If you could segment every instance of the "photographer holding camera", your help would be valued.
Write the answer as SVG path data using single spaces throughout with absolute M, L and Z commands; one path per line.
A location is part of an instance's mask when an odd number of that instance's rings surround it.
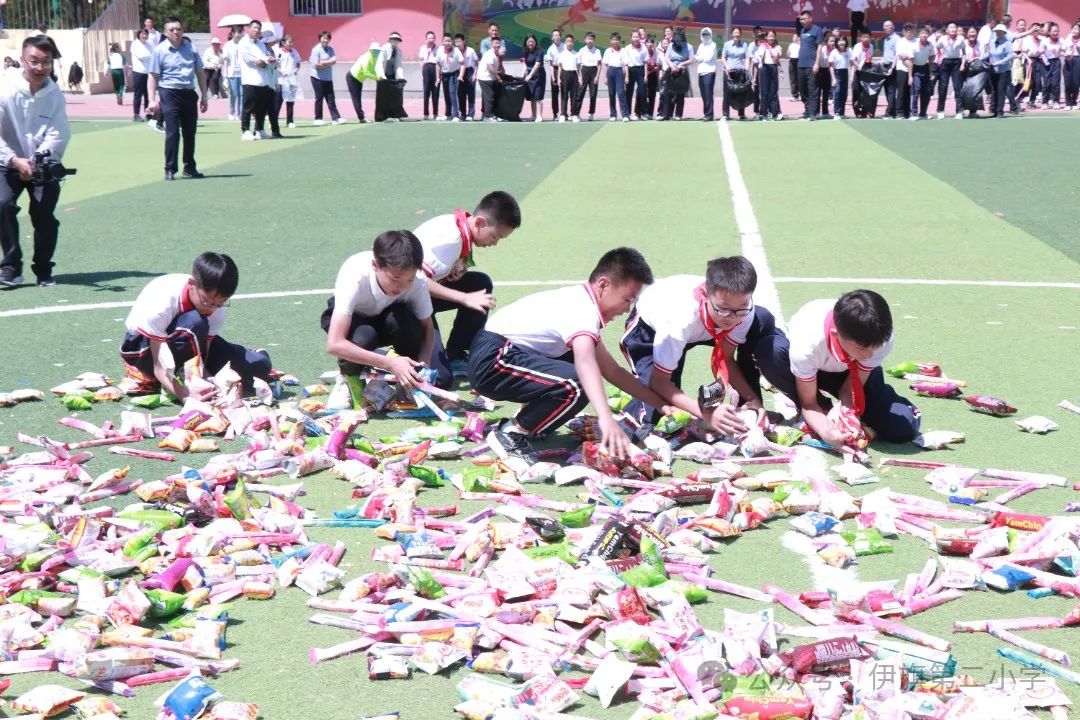
M 29 214 L 34 228 L 34 251 L 32 267 L 40 287 L 53 286 L 52 259 L 57 242 L 59 225 L 54 213 L 60 194 L 59 178 L 68 173 L 59 162 L 70 137 L 64 97 L 50 77 L 55 59 L 60 56 L 54 41 L 44 34 L 25 38 L 22 46 L 21 73 L 9 75 L 0 90 L 0 165 L 3 169 L 3 180 L 0 184 L 0 245 L 3 255 L 0 265 L 0 286 L 12 288 L 22 284 L 22 253 L 19 242 L 18 200 L 24 190 L 28 190 L 30 198 Z

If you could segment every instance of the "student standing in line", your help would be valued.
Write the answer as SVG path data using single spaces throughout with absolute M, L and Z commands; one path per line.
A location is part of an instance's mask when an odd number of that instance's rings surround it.
M 915 27 L 913 23 L 906 23 L 903 28 L 903 36 L 897 41 L 895 49 L 896 55 L 896 62 L 894 70 L 895 80 L 895 108 L 896 116 L 902 115 L 906 119 L 911 119 L 912 97 L 912 68 L 915 51 L 914 31 Z
M 275 116 L 279 114 L 282 104 L 286 109 L 286 126 L 291 129 L 295 127 L 294 118 L 294 112 L 295 102 L 299 93 L 298 75 L 301 62 L 301 58 L 294 46 L 292 36 L 285 34 L 276 52 L 278 59 L 278 66 L 279 86 L 276 103 Z M 362 123 L 363 119 L 362 113 L 359 118 Z
M 572 117 L 574 122 L 580 121 L 578 114 L 578 87 L 580 83 L 581 74 L 578 55 L 574 48 L 574 36 L 568 33 L 563 41 L 563 45 L 558 57 L 559 89 L 562 114 L 558 118 L 558 122 L 566 122 L 568 117 Z
M 423 112 L 425 121 L 438 117 L 438 84 L 439 64 L 436 57 L 438 50 L 435 33 L 429 30 L 425 35 L 425 42 L 420 48 L 418 54 L 422 67 Z M 429 99 L 431 110 L 429 114 Z
M 1039 59 L 1042 63 L 1043 69 L 1043 104 L 1050 109 L 1056 109 L 1061 100 L 1061 60 L 1063 49 L 1058 23 L 1052 22 L 1048 24 L 1047 35 L 1041 39 L 1039 50 Z
M 930 43 L 928 30 L 924 28 L 919 31 L 919 35 L 914 47 L 912 58 L 912 81 L 911 116 L 917 120 L 926 120 L 932 91 L 932 73 L 931 64 L 937 52 L 935 45 Z
M 751 46 L 743 41 L 741 28 L 736 27 L 731 30 L 731 39 L 725 42 L 720 57 L 720 62 L 725 78 L 724 92 L 722 104 L 723 120 L 730 120 L 730 102 L 728 94 L 727 78 L 734 80 L 744 80 L 748 79 L 752 54 Z M 746 119 L 745 108 L 737 110 L 739 119 Z
M 786 55 L 788 62 L 788 74 L 790 99 L 794 101 L 800 101 L 798 78 L 798 60 L 800 52 L 800 39 L 798 34 L 792 36 L 792 41 L 788 44 Z
M 580 120 L 584 103 L 585 93 L 589 94 L 589 107 L 587 119 L 591 122 L 594 118 L 603 54 L 595 45 L 595 34 L 589 31 L 585 36 L 585 45 L 577 52 L 578 80 L 579 86 L 575 97 L 572 115 Z
M 645 44 L 645 38 L 641 31 L 635 30 L 631 36 L 631 44 L 623 49 L 627 74 L 627 81 L 625 91 L 628 105 L 631 106 L 631 119 L 641 120 L 645 118 L 646 94 L 645 66 L 648 54 Z
M 467 45 L 463 33 L 456 33 L 454 39 L 456 48 L 462 56 L 462 74 L 458 86 L 458 106 L 461 118 L 466 121 L 472 121 L 475 116 L 475 106 L 476 74 L 479 63 L 479 59 L 475 50 Z
M 140 114 L 140 109 L 149 103 L 147 92 L 148 75 L 153 51 L 146 42 L 147 32 L 144 28 L 140 28 L 135 39 L 130 46 L 130 55 L 133 83 L 133 122 L 140 122 L 144 119 Z
M 267 107 L 267 118 L 270 128 L 271 138 L 283 138 L 280 131 L 279 120 L 280 103 L 278 101 L 280 90 L 278 65 L 280 61 L 276 46 L 278 39 L 272 30 L 267 30 L 262 33 L 263 41 L 275 62 L 268 64 L 265 74 L 267 81 L 267 92 L 265 100 Z
M 546 86 L 546 79 L 544 56 L 539 47 L 538 40 L 534 34 L 530 34 L 525 38 L 524 53 L 521 59 L 525 67 L 524 79 L 526 83 L 532 112 L 532 118 L 534 122 L 543 122 L 542 109 Z
M 1071 32 L 1063 41 L 1062 53 L 1064 58 L 1065 100 L 1066 110 L 1072 111 L 1077 109 L 1078 96 L 1080 92 L 1080 21 L 1072 26 Z
M 835 119 L 845 119 L 846 113 L 845 105 L 847 98 L 851 60 L 851 53 L 847 46 L 847 40 L 846 36 L 840 36 L 834 49 L 829 54 L 829 67 L 831 74 L 833 115 Z
M 650 35 L 645 42 L 646 55 L 644 64 L 645 70 L 646 101 L 643 118 L 652 120 L 655 115 L 657 94 L 659 87 L 659 81 L 662 64 L 661 56 L 656 47 L 655 38 Z
M 484 122 L 494 122 L 498 119 L 494 116 L 495 107 L 495 98 L 497 85 L 502 82 L 503 71 L 501 53 L 501 39 L 497 36 L 492 38 L 489 48 L 480 58 L 477 76 L 481 91 L 481 113 Z
M 703 114 L 702 121 L 708 122 L 714 120 L 714 105 L 717 64 L 719 49 L 713 38 L 712 28 L 705 27 L 700 32 L 701 42 L 694 53 L 694 62 L 697 68 L 699 90 L 703 106 Z M 726 116 L 728 110 L 725 86 L 724 91 L 724 111 Z
M 693 63 L 694 49 L 691 44 L 686 41 L 685 33 L 681 28 L 674 32 L 671 43 L 666 52 L 668 68 L 665 74 L 665 85 L 670 96 L 668 100 L 668 114 L 663 118 L 681 122 L 683 116 L 685 97 L 690 88 L 689 69 Z
M 619 119 L 616 114 L 616 104 L 618 104 L 622 122 L 628 122 L 630 118 L 630 111 L 625 89 L 628 75 L 619 33 L 612 33 L 609 48 L 603 53 L 602 64 L 608 90 L 609 100 L 609 121 L 613 122 Z
M 960 69 L 962 63 L 965 44 L 965 40 L 960 37 L 956 23 L 950 22 L 946 28 L 946 32 L 938 40 L 936 44 L 941 61 L 940 79 L 938 89 L 937 118 L 942 120 L 945 116 L 945 105 L 949 87 L 951 82 L 953 88 L 956 109 L 955 116 L 961 118 L 962 105 L 961 100 L 962 77 Z
M 832 96 L 832 73 L 829 63 L 832 52 L 836 49 L 837 36 L 829 34 L 820 48 L 816 66 L 818 69 L 816 73 L 817 84 L 820 94 L 820 117 L 828 118 L 830 113 L 829 107 Z
M 553 114 L 553 120 L 558 120 L 560 113 L 560 78 L 559 55 L 563 49 L 563 43 L 560 29 L 556 29 L 551 32 L 551 42 L 544 56 L 544 60 L 551 75 L 550 81 L 551 103 Z
M 962 75 L 966 73 L 968 65 L 976 59 L 981 57 L 978 40 L 978 30 L 974 27 L 970 27 L 966 30 L 964 53 L 960 69 Z M 971 117 L 977 117 L 977 113 L 979 109 L 985 109 L 985 102 L 984 95 L 990 93 L 980 93 L 977 97 L 975 104 L 977 108 L 970 111 L 965 108 L 960 115 L 961 119 Z
M 760 95 L 758 105 L 758 119 L 763 120 L 782 120 L 784 115 L 780 112 L 779 95 L 779 80 L 782 50 L 777 41 L 775 30 L 768 30 L 766 34 L 765 43 L 758 48 L 755 63 L 758 68 L 758 86 Z
M 862 71 L 872 65 L 874 50 L 869 32 L 863 31 L 860 37 L 860 42 L 851 49 L 853 74 L 851 99 L 854 113 L 857 118 L 875 117 L 876 107 L 866 111 L 862 106 L 862 89 L 861 85 L 862 79 Z
M 332 34 L 326 30 L 319 33 L 319 42 L 313 47 L 308 59 L 311 66 L 311 80 L 315 97 L 314 114 L 314 125 L 323 125 L 323 100 L 328 106 L 332 123 L 336 125 L 345 123 L 337 108 L 333 83 L 333 68 L 337 61 L 335 52 L 330 43 Z
M 436 52 L 436 62 L 438 73 L 436 79 L 436 87 L 442 87 L 445 110 L 445 119 L 452 122 L 459 122 L 458 83 L 463 80 L 463 65 L 464 59 L 459 50 L 454 47 L 452 36 L 447 32 L 443 37 L 442 44 Z

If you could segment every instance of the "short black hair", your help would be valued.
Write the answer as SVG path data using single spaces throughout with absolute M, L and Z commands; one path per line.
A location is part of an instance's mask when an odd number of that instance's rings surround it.
M 757 280 L 756 270 L 751 262 L 743 256 L 733 256 L 713 259 L 708 262 L 706 272 L 706 289 L 709 294 L 719 291 L 735 294 L 746 295 L 753 294 L 756 288 Z
M 331 32 L 327 30 L 319 31 L 318 38 L 320 42 L 324 36 L 329 40 L 331 40 L 332 36 Z M 261 28 L 261 23 L 260 26 Z
M 165 24 L 177 23 L 183 26 L 183 21 L 179 17 L 174 15 L 175 16 L 170 16 L 166 18 Z
M 812 17 L 811 13 L 805 10 L 801 12 L 800 11 L 799 15 L 800 19 L 803 16 Z
M 586 39 L 591 37 L 591 38 L 595 39 L 595 32 L 589 31 L 585 33 L 585 37 Z
M 618 32 L 612 32 L 610 36 L 611 41 L 612 40 L 619 40 L 621 43 L 621 34 Z
M 477 205 L 474 212 L 475 215 L 483 215 L 496 225 L 506 226 L 512 229 L 518 229 L 521 224 L 521 213 L 520 208 L 515 198 L 505 191 L 493 191 L 484 196 Z
M 36 36 L 29 36 L 25 38 L 22 44 L 22 50 L 26 50 L 29 46 L 41 51 L 51 54 L 53 59 L 59 59 L 61 55 L 53 39 L 46 35 L 38 35 Z
M 910 22 L 903 24 L 903 30 L 906 31 L 914 31 L 916 27 L 914 23 Z
M 574 37 L 572 33 L 568 33 L 564 36 L 564 39 L 574 40 Z
M 464 41 L 465 37 L 463 33 L 457 33 L 453 36 L 455 40 L 459 39 Z
M 390 230 L 382 233 L 376 238 L 373 247 L 374 257 L 378 267 L 392 269 L 419 269 L 423 262 L 423 248 L 417 237 L 410 230 Z
M 208 251 L 199 255 L 194 261 L 191 273 L 197 287 L 217 294 L 223 297 L 228 298 L 235 294 L 239 279 L 237 266 L 229 255 Z
M 878 293 L 865 289 L 858 289 L 842 295 L 835 303 L 833 313 L 835 326 L 840 335 L 865 347 L 879 347 L 885 344 L 893 333 L 893 322 L 890 308 L 886 300 Z
M 589 277 L 589 282 L 594 282 L 603 276 L 610 278 L 615 284 L 630 280 L 638 281 L 646 285 L 652 284 L 654 280 L 652 271 L 644 257 L 638 250 L 626 247 L 620 247 L 608 251 L 602 256 Z

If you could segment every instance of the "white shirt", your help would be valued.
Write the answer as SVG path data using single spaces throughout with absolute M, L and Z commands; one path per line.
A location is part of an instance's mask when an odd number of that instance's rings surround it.
M 457 48 L 452 48 L 448 54 L 444 48 L 440 47 L 436 53 L 436 61 L 439 67 L 440 73 L 455 73 L 459 71 L 464 61 L 462 54 Z
M 1065 57 L 1080 57 L 1080 38 L 1074 38 L 1071 34 L 1062 39 L 1062 55 Z
M 962 59 L 966 43 L 964 39 L 959 37 L 952 39 L 947 36 L 943 36 L 936 41 L 936 46 L 940 51 L 942 60 L 951 59 Z
M 655 368 L 666 374 L 674 373 L 688 346 L 702 342 L 713 343 L 713 338 L 702 321 L 700 313 L 700 302 L 695 296 L 695 291 L 705 285 L 704 276 L 678 275 L 658 280 L 643 290 L 636 304 L 636 311 L 640 320 L 654 329 L 653 354 Z M 726 334 L 726 341 L 737 346 L 745 342 L 750 328 L 755 320 L 752 311 Z
M 979 30 L 977 36 L 977 43 L 980 48 L 987 47 L 994 34 L 992 27 L 988 25 L 984 25 Z
M 695 54 L 695 58 L 698 64 L 698 75 L 715 73 L 717 69 L 717 59 L 719 50 L 719 46 L 714 42 L 711 41 L 707 43 L 703 42 L 697 47 Z
M 486 330 L 501 335 L 519 347 L 531 350 L 548 357 L 557 358 L 567 353 L 576 337 L 586 335 L 596 342 L 600 341 L 600 331 L 604 325 L 593 289 L 586 283 L 538 293 L 525 297 L 498 311 L 488 320 Z
M 21 69 L 4 77 L 0 87 L 0 166 L 6 167 L 13 157 L 31 158 L 36 151 L 49 150 L 54 158 L 61 159 L 70 137 L 70 129 L 66 113 L 66 100 L 52 79 L 46 79 L 43 86 L 33 95 Z
M 755 56 L 755 62 L 759 65 L 778 65 L 783 52 L 781 45 L 769 46 L 767 43 L 760 46 L 757 50 Z
M 191 284 L 191 277 L 186 274 L 167 274 L 156 278 L 148 283 L 139 294 L 125 321 L 125 326 L 128 332 L 142 335 L 152 340 L 167 341 L 170 327 L 178 315 L 196 309 L 189 295 Z M 219 335 L 227 317 L 227 308 L 216 308 L 208 318 L 208 336 L 215 337 Z
M 162 34 L 158 30 L 154 29 L 148 31 L 148 37 L 147 42 L 152 49 L 162 42 L 163 38 Z
M 234 42 L 230 41 L 225 44 L 223 51 L 224 59 L 227 66 L 227 77 L 240 77 L 242 64 L 239 54 L 239 42 Z
M 583 46 L 577 53 L 578 64 L 582 67 L 596 67 L 601 63 L 602 55 L 600 49 L 595 46 L 591 49 L 587 46 Z M 561 62 L 561 54 L 560 59 Z
M 152 53 L 152 48 L 147 44 L 136 39 L 131 43 L 130 50 L 131 65 L 133 73 L 147 74 L 149 70 Z
M 1044 37 L 1041 42 L 1039 48 L 1041 57 L 1044 63 L 1048 65 L 1050 60 L 1062 57 L 1063 45 L 1060 39 L 1056 42 L 1051 41 L 1048 37 Z
M 559 61 L 559 56 L 563 49 L 563 43 L 556 44 L 552 43 L 547 50 L 544 56 L 544 60 L 549 66 L 553 67 L 557 65 Z
M 906 72 L 908 69 L 905 61 L 913 60 L 915 53 L 915 49 L 916 41 L 901 37 L 896 41 L 896 51 L 897 59 L 896 70 Z
M 628 67 L 635 67 L 644 66 L 648 56 L 648 52 L 644 44 L 636 48 L 632 44 L 623 48 L 624 60 L 624 64 Z
M 366 251 L 350 256 L 340 268 L 334 287 L 335 315 L 359 315 L 363 317 L 374 317 L 394 303 L 404 303 L 412 309 L 415 316 L 421 320 L 431 316 L 432 306 L 426 279 L 420 271 L 409 289 L 399 295 L 388 295 L 379 286 L 374 265 L 374 252 Z
M 423 246 L 424 256 L 422 271 L 429 278 L 438 282 L 449 276 L 457 264 L 463 261 L 463 248 L 467 256 L 472 246 L 472 236 L 465 221 L 467 214 L 461 211 L 435 217 L 425 222 L 414 231 Z M 462 226 L 458 222 L 459 212 L 462 220 Z
M 278 61 L 278 72 L 281 78 L 288 84 L 295 84 L 299 68 L 301 62 L 301 58 L 297 50 L 293 48 L 287 52 L 278 46 L 274 51 Z
M 421 46 L 418 53 L 418 57 L 421 62 L 425 64 L 435 64 L 437 61 L 436 56 L 442 45 L 437 45 L 433 47 L 428 46 L 426 43 Z
M 872 44 L 868 47 L 864 47 L 862 43 L 858 43 L 850 50 L 851 60 L 856 68 L 861 68 L 867 63 L 872 61 L 874 53 L 874 48 Z
M 793 42 L 788 45 L 787 52 L 787 58 L 797 60 L 800 54 L 801 44 L 797 42 Z
M 837 49 L 833 49 L 830 53 L 828 59 L 834 70 L 846 70 L 850 68 L 851 60 L 851 54 L 850 50 L 845 50 L 842 52 Z
M 477 74 L 477 80 L 488 82 L 493 81 L 495 77 L 491 69 L 493 65 L 497 72 L 499 65 L 499 57 L 494 50 L 490 49 L 484 53 L 480 59 Z
M 579 57 L 578 53 L 572 50 L 563 49 L 558 56 L 558 64 L 561 70 L 571 72 L 576 72 L 579 65 Z
M 818 371 L 833 372 L 844 372 L 848 370 L 847 364 L 838 358 L 829 348 L 825 331 L 825 322 L 835 306 L 835 300 L 822 299 L 809 302 L 796 312 L 788 324 L 789 350 L 790 367 L 796 378 L 802 382 L 816 380 Z M 859 362 L 860 369 L 868 370 L 880 366 L 893 347 L 894 337 L 890 337 L 865 363 Z
M 121 53 L 115 52 L 117 53 L 109 53 L 106 65 L 107 70 L 123 70 L 125 65 L 124 61 L 124 57 Z
M 268 61 L 272 56 L 262 39 L 254 41 L 246 36 L 240 43 L 238 50 L 241 66 L 240 78 L 243 85 L 262 86 L 271 86 L 277 70 L 268 63 L 266 67 L 260 67 L 255 64 L 258 60 Z
M 926 45 L 922 45 L 919 41 L 915 41 L 914 45 L 913 58 L 915 66 L 926 66 L 936 54 L 936 48 L 933 43 L 928 41 Z
M 479 61 L 476 51 L 470 47 L 467 46 L 463 54 L 463 64 L 465 68 L 477 68 Z
M 848 0 L 847 9 L 852 12 L 865 12 L 869 6 L 869 0 Z
M 609 48 L 603 52 L 603 62 L 606 66 L 616 68 L 622 68 L 625 60 L 622 49 L 617 51 L 612 48 Z

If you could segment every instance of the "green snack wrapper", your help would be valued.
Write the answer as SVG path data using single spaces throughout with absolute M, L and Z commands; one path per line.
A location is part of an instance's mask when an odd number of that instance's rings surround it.
M 588 526 L 597 506 L 591 504 L 584 507 L 562 513 L 561 518 L 562 524 L 568 528 L 583 528 Z
M 464 471 L 462 481 L 465 492 L 484 492 L 488 490 L 492 481 L 495 476 L 495 466 L 482 467 L 474 466 L 467 466 Z
M 656 432 L 667 434 L 674 434 L 686 427 L 689 423 L 692 416 L 684 410 L 676 410 L 673 414 L 663 417 L 655 426 Z
M 915 362 L 907 361 L 890 367 L 885 370 L 886 373 L 893 377 L 900 378 L 907 374 L 919 373 L 919 367 Z
M 159 554 L 159 546 L 155 543 L 151 543 L 141 548 L 132 556 L 132 560 L 137 563 L 141 563 Z
M 709 597 L 709 592 L 705 587 L 679 580 L 667 580 L 662 587 L 682 594 L 690 604 L 698 604 L 707 601 Z
M 69 394 L 60 398 L 61 403 L 68 409 L 73 411 L 84 410 L 89 410 L 93 408 L 93 403 L 81 395 Z
M 614 388 L 609 395 L 608 400 L 609 407 L 613 413 L 621 412 L 633 399 L 628 393 Z
M 639 564 L 619 574 L 619 578 L 631 586 L 636 587 L 652 587 L 663 584 L 667 581 L 666 575 L 649 564 Z
M 563 541 L 546 545 L 537 546 L 525 548 L 522 551 L 525 555 L 535 560 L 541 560 L 551 558 L 557 558 L 571 565 L 577 564 L 577 558 L 574 554 L 567 541 Z
M 776 444 L 788 447 L 794 446 L 805 434 L 800 430 L 789 426 L 778 425 L 774 431 L 765 433 L 767 438 Z
M 407 570 L 409 580 L 414 586 L 420 596 L 429 599 L 439 599 L 445 595 L 445 591 L 443 587 L 426 569 L 417 567 L 409 566 Z
M 157 589 L 145 590 L 145 595 L 151 601 L 151 606 L 148 612 L 149 617 L 156 618 L 164 618 L 173 616 L 182 610 L 185 598 L 183 594 Z
M 352 444 L 353 448 L 362 452 L 375 456 L 377 455 L 377 451 L 368 439 L 362 436 L 358 436 L 353 438 Z
M 349 389 L 352 401 L 352 409 L 356 410 L 361 408 L 363 404 L 364 391 L 366 382 L 360 376 L 352 375 L 347 375 L 343 377 Z
M 893 553 L 893 548 L 880 534 L 876 527 L 863 530 L 843 531 L 839 534 L 855 552 L 855 556 L 862 556 L 889 553 Z
M 159 408 L 162 404 L 162 400 L 160 394 L 133 397 L 130 401 L 132 405 L 145 409 L 154 409 Z
M 330 437 L 323 435 L 325 436 L 314 436 L 306 437 L 304 443 L 305 451 L 312 451 L 324 447 Z
M 722 687 L 724 692 L 723 697 L 728 698 L 735 696 L 765 696 L 774 694 L 769 675 L 762 673 L 746 676 L 738 676 L 726 673 L 721 678 Z
M 631 637 L 612 639 L 612 643 L 623 655 L 628 660 L 636 664 L 647 665 L 657 665 L 661 657 L 660 651 L 643 635 Z
M 36 571 L 45 561 L 58 552 L 58 548 L 48 548 L 30 553 L 26 555 L 20 565 L 20 567 L 23 571 L 30 572 Z
M 247 491 L 243 478 L 238 480 L 234 489 L 224 495 L 223 501 L 233 515 L 235 519 L 240 520 L 248 519 L 252 517 L 251 509 L 258 509 L 262 505 Z
M 178 528 L 184 525 L 185 521 L 179 514 L 159 509 L 135 509 L 122 511 L 119 515 L 120 518 L 132 520 L 154 528 L 158 531 Z
M 665 565 L 660 553 L 660 550 L 653 538 L 647 534 L 643 534 L 640 546 L 643 563 L 650 566 L 664 577 L 667 577 Z
M 420 465 L 413 465 L 409 467 L 409 474 L 413 477 L 421 480 L 425 487 L 434 488 L 443 487 L 445 483 L 435 469 Z
M 124 544 L 122 550 L 124 556 L 130 558 L 136 556 L 143 548 L 152 543 L 157 533 L 156 528 L 148 528 L 132 535 Z
M 18 591 L 7 597 L 8 602 L 15 603 L 27 606 L 33 606 L 40 598 L 58 598 L 65 597 L 63 593 L 34 589 L 24 589 Z

